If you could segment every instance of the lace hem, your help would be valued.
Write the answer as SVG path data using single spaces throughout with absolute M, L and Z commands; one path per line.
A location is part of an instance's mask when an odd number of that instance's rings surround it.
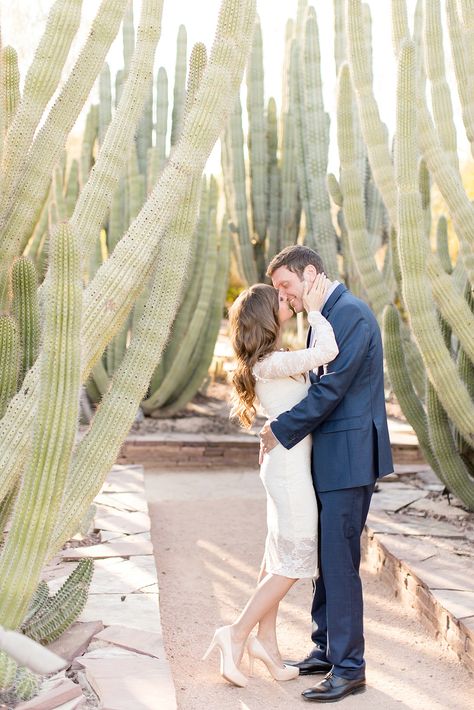
M 316 576 L 318 566 L 317 543 L 316 538 L 304 538 L 296 540 L 287 540 L 269 531 L 267 535 L 265 550 L 265 566 L 268 573 L 277 574 L 291 578 L 311 578 Z

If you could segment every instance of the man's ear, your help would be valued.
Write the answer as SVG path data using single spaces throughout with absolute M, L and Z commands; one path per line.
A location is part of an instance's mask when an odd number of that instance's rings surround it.
M 316 277 L 317 273 L 317 271 L 314 265 L 310 264 L 304 268 L 303 273 L 303 278 L 309 282 L 309 285 L 313 283 Z

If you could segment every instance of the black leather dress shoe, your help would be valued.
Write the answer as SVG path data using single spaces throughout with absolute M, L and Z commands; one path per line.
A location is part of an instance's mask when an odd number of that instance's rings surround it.
M 302 692 L 303 698 L 309 701 L 320 702 L 334 702 L 339 700 L 348 695 L 364 692 L 366 687 L 366 683 L 365 678 L 353 680 L 349 680 L 335 675 L 329 672 L 325 679 L 315 686 Z
M 306 658 L 299 662 L 293 661 L 284 661 L 285 665 L 291 665 L 300 669 L 300 675 L 309 675 L 321 673 L 328 673 L 332 668 L 332 664 L 325 660 L 323 660 L 310 654 Z

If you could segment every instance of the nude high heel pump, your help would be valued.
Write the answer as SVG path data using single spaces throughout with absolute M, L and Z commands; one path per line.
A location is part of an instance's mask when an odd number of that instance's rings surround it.
M 211 652 L 217 647 L 220 652 L 220 674 L 229 682 L 239 687 L 245 687 L 248 681 L 247 677 L 239 670 L 234 660 L 232 650 L 232 640 L 229 626 L 224 626 L 216 630 L 210 645 L 203 657 L 202 660 L 207 660 Z
M 266 665 L 268 670 L 274 679 L 280 681 L 287 681 L 296 678 L 299 674 L 299 668 L 285 665 L 281 667 L 276 664 L 270 656 L 257 637 L 251 637 L 247 643 L 247 649 L 249 657 L 250 667 L 250 675 L 253 676 L 253 668 L 255 659 L 261 660 Z

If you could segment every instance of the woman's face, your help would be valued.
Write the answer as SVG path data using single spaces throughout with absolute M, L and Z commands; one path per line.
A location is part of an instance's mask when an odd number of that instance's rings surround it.
M 279 305 L 279 310 L 278 317 L 280 325 L 289 320 L 293 315 L 293 311 L 290 307 L 287 299 L 285 295 L 278 293 Z

